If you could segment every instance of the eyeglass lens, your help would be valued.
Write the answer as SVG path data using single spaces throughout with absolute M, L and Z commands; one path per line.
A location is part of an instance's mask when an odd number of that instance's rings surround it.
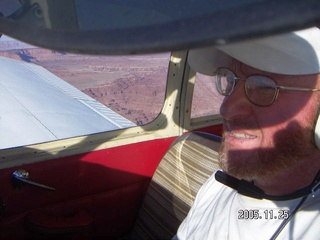
M 232 72 L 227 69 L 223 68 L 219 68 L 216 74 L 216 83 L 217 91 L 221 94 L 225 96 L 227 96 L 231 94 L 235 85 L 235 76 Z
M 277 87 L 275 82 L 269 78 L 268 77 L 255 75 L 256 76 L 251 76 L 247 78 L 245 84 L 245 88 L 246 94 L 248 98 L 252 103 L 262 106 L 267 106 L 273 103 L 274 100 L 277 94 Z

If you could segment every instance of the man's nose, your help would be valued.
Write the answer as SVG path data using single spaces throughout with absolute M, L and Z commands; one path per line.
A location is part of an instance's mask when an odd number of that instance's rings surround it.
M 239 81 L 234 88 L 230 95 L 225 97 L 222 104 L 220 108 L 220 113 L 224 119 L 228 120 L 232 119 L 237 116 L 241 116 L 244 117 L 250 114 L 250 107 L 252 104 L 247 98 L 245 92 L 244 86 L 244 82 L 243 81 Z

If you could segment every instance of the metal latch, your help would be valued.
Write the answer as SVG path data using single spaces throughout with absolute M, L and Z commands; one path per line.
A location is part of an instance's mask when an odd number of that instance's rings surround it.
M 55 191 L 55 188 L 50 187 L 46 185 L 38 183 L 35 182 L 30 180 L 30 175 L 28 171 L 24 169 L 21 169 L 14 171 L 12 175 L 12 179 L 14 184 L 15 185 L 23 183 L 27 184 L 48 190 L 53 191 Z

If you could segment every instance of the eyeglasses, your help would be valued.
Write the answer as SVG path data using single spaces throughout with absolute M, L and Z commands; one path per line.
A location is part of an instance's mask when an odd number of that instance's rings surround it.
M 245 93 L 249 101 L 254 104 L 260 106 L 268 106 L 272 104 L 276 99 L 279 93 L 279 90 L 308 91 L 314 92 L 316 91 L 320 91 L 320 89 L 314 88 L 304 88 L 294 87 L 280 86 L 272 79 L 266 76 L 260 75 L 252 75 L 246 78 L 242 78 L 236 77 L 234 73 L 230 70 L 226 68 L 219 68 L 216 70 L 215 81 L 217 90 L 220 94 L 224 96 L 228 96 L 231 94 L 239 80 L 245 81 Z

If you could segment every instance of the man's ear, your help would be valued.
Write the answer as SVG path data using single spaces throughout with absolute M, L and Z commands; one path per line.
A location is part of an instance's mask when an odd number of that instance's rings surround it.
M 318 149 L 320 149 L 320 112 L 319 114 L 320 110 L 319 108 L 318 112 L 318 116 L 315 127 L 315 131 L 314 135 L 315 139 L 315 143 Z

